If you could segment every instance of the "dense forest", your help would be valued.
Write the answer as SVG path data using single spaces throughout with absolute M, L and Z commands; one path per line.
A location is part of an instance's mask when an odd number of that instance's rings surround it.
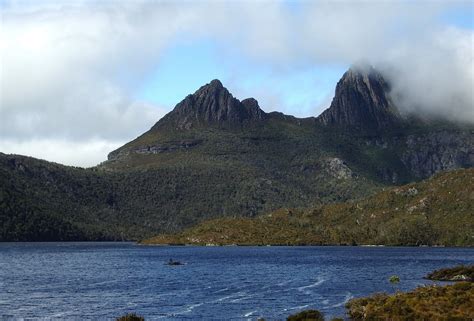
M 423 245 L 474 246 L 474 190 L 466 187 L 474 186 L 474 169 L 465 169 L 439 174 L 421 182 L 388 189 L 364 199 L 301 209 L 291 209 L 287 208 L 253 218 L 222 218 L 204 222 L 179 234 L 169 235 L 162 235 L 143 241 L 143 244 L 251 245 L 400 245 L 419 246 Z

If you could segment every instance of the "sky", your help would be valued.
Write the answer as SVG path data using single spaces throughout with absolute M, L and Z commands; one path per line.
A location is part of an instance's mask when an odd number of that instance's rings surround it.
M 143 133 L 185 97 L 213 79 L 219 79 L 237 99 L 255 97 L 264 111 L 279 111 L 299 117 L 317 116 L 330 105 L 337 81 L 352 64 L 361 61 L 371 64 L 383 72 L 392 85 L 392 94 L 399 108 L 403 111 L 434 115 L 457 121 L 474 123 L 473 83 L 474 63 L 474 1 L 375 1 L 289 1 L 209 1 L 10 1 L 0 0 L 0 152 L 27 155 L 69 165 L 88 167 L 105 161 L 108 153 Z

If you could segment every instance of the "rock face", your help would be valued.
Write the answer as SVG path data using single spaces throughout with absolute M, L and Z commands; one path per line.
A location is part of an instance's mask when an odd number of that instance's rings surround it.
M 332 176 L 338 179 L 348 179 L 352 177 L 354 175 L 352 171 L 347 165 L 344 161 L 338 158 L 330 158 L 325 161 L 324 165 L 326 171 Z
M 197 127 L 211 125 L 216 125 L 222 127 L 236 127 L 244 125 L 254 121 L 263 121 L 266 117 L 266 113 L 261 110 L 256 99 L 250 98 L 240 101 L 232 96 L 232 95 L 222 84 L 219 80 L 213 80 L 208 84 L 204 85 L 193 94 L 187 96 L 184 100 L 177 104 L 175 108 L 153 127 L 158 128 L 162 126 L 171 126 L 176 129 L 184 130 Z
M 148 154 L 154 154 L 167 153 L 176 151 L 181 150 L 188 150 L 197 146 L 202 143 L 202 140 L 196 139 L 192 140 L 170 141 L 165 143 L 155 142 L 157 143 L 134 147 L 130 149 L 119 149 L 109 153 L 108 158 L 109 161 L 117 160 L 123 158 L 127 156 L 131 153 L 147 155 Z
M 401 156 L 401 160 L 416 178 L 425 178 L 444 170 L 450 170 L 458 168 L 474 167 L 474 132 L 461 132 L 439 131 L 433 132 L 427 135 L 409 135 L 406 140 L 404 151 Z
M 368 65 L 363 67 L 353 67 L 346 72 L 338 83 L 336 89 L 335 95 L 329 108 L 322 113 L 317 119 L 322 123 L 328 125 L 348 126 L 363 130 L 374 130 L 379 131 L 386 129 L 399 123 L 401 119 L 388 94 L 389 90 L 389 86 L 380 73 Z

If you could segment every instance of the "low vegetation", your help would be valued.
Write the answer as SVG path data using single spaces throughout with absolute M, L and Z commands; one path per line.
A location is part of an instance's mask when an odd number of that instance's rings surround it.
M 134 313 L 130 313 L 116 319 L 116 321 L 143 321 L 145 320 L 144 317 L 142 317 Z
M 287 321 L 324 321 L 324 315 L 320 312 L 317 310 L 306 310 L 293 315 L 288 316 Z
M 461 265 L 456 267 L 440 269 L 432 272 L 427 275 L 426 278 L 431 280 L 448 281 L 465 281 L 474 282 L 474 265 L 467 266 Z
M 443 286 L 434 285 L 430 286 L 423 286 L 406 293 L 399 292 L 393 295 L 383 294 L 377 294 L 363 298 L 353 299 L 347 303 L 346 307 L 348 312 L 349 317 L 353 320 L 471 320 L 474 316 L 474 284 L 467 282 L 461 282 L 453 285 Z
M 177 234 L 163 234 L 143 241 L 142 244 L 246 245 L 371 245 L 375 244 L 421 246 L 419 245 L 474 246 L 474 206 L 472 190 L 465 187 L 474 185 L 474 169 L 464 169 L 439 174 L 425 181 L 388 189 L 362 200 L 319 206 L 307 209 L 282 209 L 253 218 L 221 218 L 208 221 Z

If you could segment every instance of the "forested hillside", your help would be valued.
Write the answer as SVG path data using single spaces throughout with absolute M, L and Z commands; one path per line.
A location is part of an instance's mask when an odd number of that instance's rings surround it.
M 222 218 L 202 223 L 181 233 L 173 235 L 162 235 L 143 241 L 144 244 L 171 244 L 262 245 L 369 245 L 373 244 L 394 245 L 425 245 L 474 246 L 474 169 L 466 169 L 439 174 L 421 182 L 388 189 L 364 199 L 303 209 L 283 209 L 254 218 Z
M 389 85 L 376 70 L 350 69 L 340 80 L 331 106 L 320 116 L 301 119 L 275 112 L 265 113 L 254 98 L 238 100 L 216 79 L 189 95 L 147 132 L 109 154 L 109 159 L 94 168 L 84 169 L 65 166 L 23 156 L 0 154 L 0 241 L 66 240 L 122 240 L 141 239 L 161 233 L 177 232 L 206 220 L 222 217 L 253 217 L 283 208 L 314 207 L 364 198 L 384 188 L 421 180 L 441 171 L 472 167 L 474 163 L 474 127 L 437 120 L 427 120 L 400 114 L 389 96 Z

